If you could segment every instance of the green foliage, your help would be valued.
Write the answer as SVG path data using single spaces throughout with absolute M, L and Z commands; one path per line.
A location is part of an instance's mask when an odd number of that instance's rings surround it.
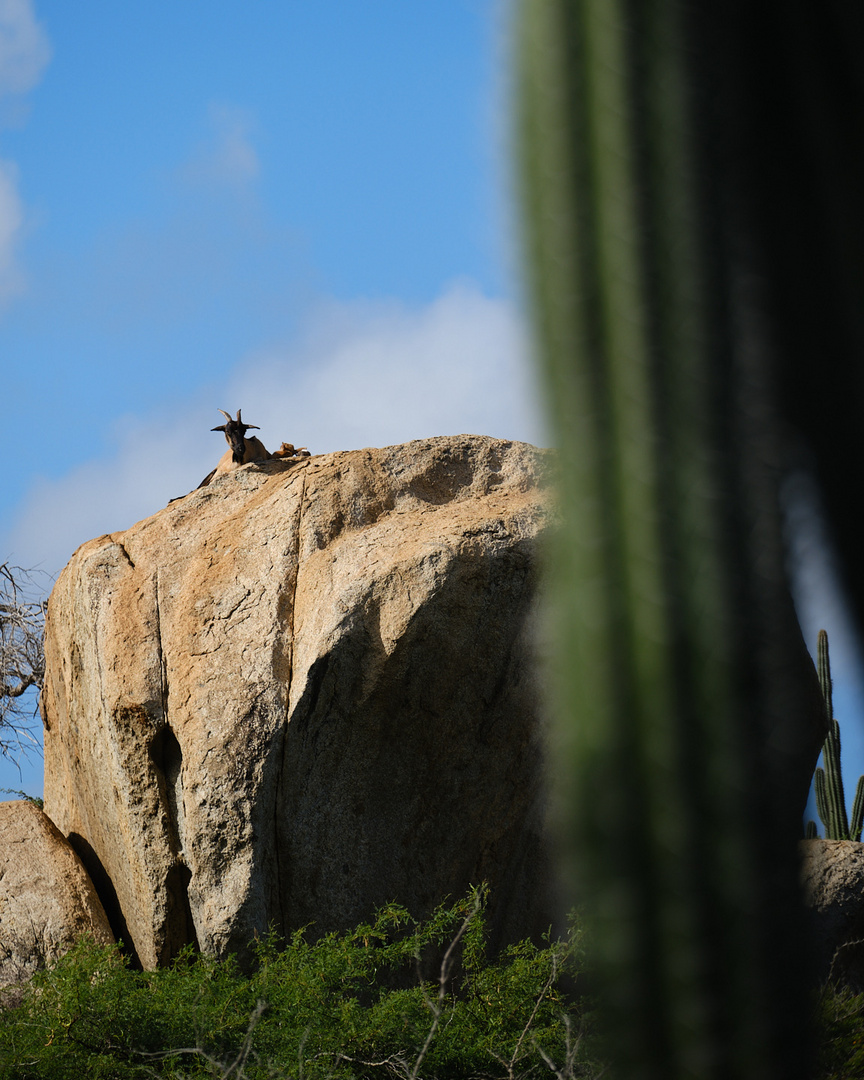
M 864 816 L 864 776 L 859 777 L 853 807 L 851 825 L 847 817 L 845 798 L 841 767 L 841 746 L 839 724 L 833 714 L 832 684 L 827 632 L 819 630 L 817 646 L 817 669 L 825 705 L 828 730 L 822 752 L 823 768 L 817 768 L 815 774 L 815 790 L 817 809 L 825 830 L 825 839 L 860 841 Z M 815 834 L 815 824 L 808 823 L 807 837 L 812 839 L 811 833 Z
M 531 1077 L 555 1071 L 563 1078 L 592 1075 L 582 1039 L 583 1008 L 571 992 L 581 955 L 581 937 L 575 926 L 567 938 L 539 948 L 525 940 L 489 961 L 482 893 L 474 893 L 451 907 L 442 907 L 420 925 L 396 904 L 380 910 L 372 922 L 313 941 L 301 929 L 285 944 L 272 935 L 257 943 L 257 967 L 251 975 L 242 974 L 232 959 L 220 963 L 186 950 L 170 968 L 154 972 L 131 971 L 118 949 L 83 940 L 57 965 L 36 977 L 19 1004 L 0 1011 L 0 1077 L 18 1080 L 221 1076 L 260 1078 L 277 1076 L 328 1077 Z
M 0 794 L 13 795 L 22 800 L 31 802 L 41 809 L 44 807 L 44 800 L 38 796 L 32 796 L 22 790 L 18 789 L 0 788 Z
M 818 994 L 815 1019 L 819 1037 L 817 1067 L 814 1073 L 814 1080 L 854 1080 L 864 1075 L 864 994 L 854 994 L 846 988 L 828 984 L 821 988 Z

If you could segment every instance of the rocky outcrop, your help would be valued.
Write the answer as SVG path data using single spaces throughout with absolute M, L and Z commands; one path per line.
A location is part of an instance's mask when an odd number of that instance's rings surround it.
M 90 934 L 98 943 L 110 943 L 114 939 L 100 901 L 79 859 L 68 842 L 37 805 L 29 801 L 0 802 L 0 989 L 21 983 L 65 952 L 82 934 Z
M 418 915 L 481 880 L 490 882 L 492 931 L 501 941 L 548 925 L 542 769 L 530 642 L 537 578 L 537 539 L 549 520 L 543 452 L 524 444 L 460 435 L 397 446 L 244 466 L 127 530 L 85 543 L 62 573 L 50 598 L 46 636 L 45 735 L 45 808 L 89 868 L 116 932 L 149 968 L 168 961 L 187 940 L 216 955 L 241 949 L 271 924 L 284 933 L 312 921 L 319 931 L 355 924 L 379 904 L 397 899 Z
M 856 993 L 864 992 L 864 843 L 816 839 L 801 842 L 801 881 L 816 951 L 817 969 L 820 980 L 830 979 L 848 984 Z

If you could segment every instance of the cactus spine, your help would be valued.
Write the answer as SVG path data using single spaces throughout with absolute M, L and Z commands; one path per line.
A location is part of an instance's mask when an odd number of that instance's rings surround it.
M 864 776 L 859 777 L 853 806 L 851 824 L 847 817 L 845 797 L 841 766 L 841 745 L 839 724 L 833 714 L 833 698 L 828 639 L 826 631 L 820 629 L 817 644 L 817 669 L 825 705 L 828 730 L 822 753 L 823 767 L 817 768 L 815 774 L 815 790 L 817 809 L 825 830 L 825 839 L 860 841 L 864 816 Z M 813 829 L 807 832 L 815 832 L 815 823 Z

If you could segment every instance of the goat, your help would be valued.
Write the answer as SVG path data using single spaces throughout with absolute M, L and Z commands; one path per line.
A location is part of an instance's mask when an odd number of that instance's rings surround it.
M 274 451 L 271 456 L 273 458 L 298 458 L 312 456 L 306 447 L 297 448 L 291 443 L 283 442 L 278 450 Z
M 236 466 L 252 462 L 268 460 L 271 456 L 262 443 L 257 437 L 245 438 L 246 431 L 253 428 L 260 431 L 259 426 L 245 424 L 241 418 L 240 408 L 234 421 L 226 411 L 219 410 L 226 417 L 227 423 L 213 428 L 212 431 L 222 431 L 231 449 L 231 459 Z M 229 467 L 221 468 L 227 453 L 219 463 L 216 471 L 229 471 Z
M 240 408 L 234 420 L 228 412 L 218 409 L 226 418 L 226 424 L 215 427 L 211 431 L 222 431 L 230 448 L 220 459 L 216 467 L 200 484 L 199 488 L 208 485 L 214 477 L 220 476 L 245 464 L 269 460 L 272 456 L 257 437 L 246 438 L 246 431 L 254 428 L 259 429 L 257 425 L 248 425 L 242 421 Z

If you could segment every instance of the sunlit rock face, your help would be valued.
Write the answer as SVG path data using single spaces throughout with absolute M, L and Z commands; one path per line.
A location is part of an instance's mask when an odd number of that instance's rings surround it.
M 46 640 L 45 737 L 45 810 L 76 848 L 95 881 L 115 930 L 149 968 L 165 963 L 189 940 L 215 956 L 240 950 L 271 925 L 283 932 L 313 922 L 317 931 L 354 925 L 378 905 L 397 899 L 418 916 L 482 880 L 490 883 L 493 939 L 500 942 L 542 930 L 549 922 L 542 755 L 532 649 L 537 587 L 537 546 L 552 514 L 545 478 L 549 454 L 527 445 L 469 435 L 240 467 L 126 531 L 92 540 L 76 551 L 50 598 Z
M 23 983 L 36 972 L 64 954 L 81 935 L 87 934 L 100 944 L 112 943 L 114 939 L 100 900 L 79 858 L 65 838 L 36 804 L 28 801 L 0 802 L 0 989 Z

